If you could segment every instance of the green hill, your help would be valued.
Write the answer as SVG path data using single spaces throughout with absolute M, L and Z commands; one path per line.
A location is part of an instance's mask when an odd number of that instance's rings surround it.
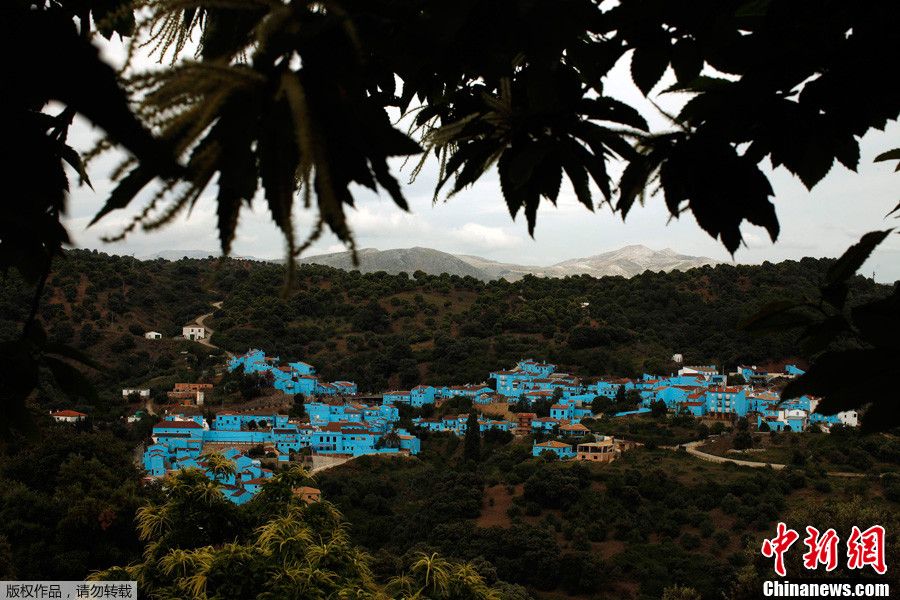
M 168 382 L 171 378 L 200 377 L 221 360 L 202 345 L 175 339 L 184 323 L 213 310 L 211 302 L 224 300 L 207 324 L 215 330 L 215 343 L 225 350 L 239 353 L 256 346 L 271 354 L 312 363 L 327 380 L 351 379 L 365 392 L 426 383 L 455 384 L 485 380 L 491 370 L 506 367 L 523 357 L 549 360 L 576 374 L 629 376 L 674 370 L 670 355 L 681 352 L 688 363 L 756 364 L 802 356 L 794 333 L 755 336 L 739 330 L 738 323 L 772 300 L 813 296 L 831 260 L 809 259 L 756 266 L 721 265 L 668 273 L 646 273 L 631 278 L 578 276 L 556 279 L 527 276 L 518 282 L 483 282 L 470 277 L 348 272 L 318 265 L 300 266 L 294 287 L 285 294 L 283 265 L 241 260 L 192 259 L 147 261 L 74 249 L 58 262 L 41 300 L 40 317 L 51 338 L 80 347 L 104 366 L 103 372 L 90 374 L 106 398 L 122 387 Z M 15 337 L 30 305 L 32 291 L 10 274 L 0 292 L 0 339 Z M 888 292 L 888 287 L 857 277 L 852 295 L 856 301 Z M 144 340 L 144 331 L 161 331 L 163 341 Z

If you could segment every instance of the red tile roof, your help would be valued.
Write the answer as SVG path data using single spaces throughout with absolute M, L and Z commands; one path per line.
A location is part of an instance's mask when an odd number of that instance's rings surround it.
M 571 448 L 571 445 L 567 444 L 557 441 L 551 440 L 552 441 L 543 442 L 535 445 L 539 447 L 558 448 Z
M 188 420 L 190 421 L 163 421 L 156 425 L 154 429 L 170 428 L 187 429 L 202 429 L 202 426 L 194 421 Z
M 578 431 L 590 431 L 587 427 L 579 423 L 574 424 L 567 424 L 561 425 L 560 430 Z
M 51 417 L 84 417 L 88 416 L 84 413 L 66 409 L 68 410 L 64 410 L 58 411 L 51 413 Z
M 245 485 L 262 485 L 270 480 L 268 478 L 264 478 L 261 477 L 248 480 L 241 482 Z

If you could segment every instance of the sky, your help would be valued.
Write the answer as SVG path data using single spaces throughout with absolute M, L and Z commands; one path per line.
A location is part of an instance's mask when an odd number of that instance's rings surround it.
M 745 242 L 733 258 L 722 245 L 699 228 L 690 212 L 672 220 L 661 196 L 648 198 L 645 205 L 633 208 L 625 222 L 602 201 L 600 191 L 593 187 L 597 207 L 593 213 L 579 203 L 565 178 L 556 208 L 543 199 L 533 240 L 528 234 L 523 214 L 511 220 L 501 193 L 496 171 L 489 172 L 472 186 L 448 200 L 432 201 L 437 173 L 437 162 L 431 159 L 413 183 L 408 181 L 415 160 L 393 159 L 391 164 L 410 206 L 410 212 L 401 211 L 385 193 L 379 196 L 363 188 L 353 189 L 357 207 L 348 209 L 348 218 L 359 248 L 389 249 L 422 246 L 459 254 L 472 254 L 499 261 L 544 266 L 572 258 L 589 256 L 637 243 L 656 249 L 670 248 L 684 254 L 709 257 L 723 262 L 755 264 L 802 257 L 837 257 L 867 231 L 900 226 L 900 221 L 884 216 L 897 205 L 900 174 L 894 172 L 894 163 L 873 163 L 874 157 L 888 149 L 900 146 L 900 124 L 894 121 L 883 131 L 873 131 L 861 139 L 861 161 L 856 174 L 836 162 L 829 174 L 810 192 L 788 171 L 765 166 L 775 193 L 774 202 L 781 227 L 779 239 L 773 244 L 764 229 L 744 223 L 742 230 Z M 117 160 L 111 157 L 93 163 L 88 171 L 94 188 L 73 186 L 65 222 L 75 246 L 143 257 L 165 250 L 201 250 L 219 253 L 214 186 L 207 190 L 189 215 L 183 214 L 164 229 L 146 233 L 136 230 L 122 242 L 105 243 L 100 238 L 117 234 L 144 205 L 136 200 L 130 208 L 112 213 L 90 228 L 86 227 L 113 187 L 107 178 Z M 284 239 L 272 223 L 264 201 L 259 197 L 241 215 L 232 254 L 262 258 L 284 258 Z M 629 76 L 628 54 L 611 71 L 605 84 L 605 93 L 638 107 L 655 131 L 667 129 L 667 120 L 635 87 Z M 892 235 L 878 248 L 860 272 L 888 284 L 900 278 L 900 236 Z M 660 94 L 675 78 L 668 72 L 651 96 L 667 112 L 676 112 L 687 99 L 683 94 Z M 77 149 L 87 149 L 98 134 L 87 123 L 77 122 L 69 139 Z M 326 234 L 305 255 L 346 250 L 332 234 Z M 300 208 L 294 212 L 298 238 L 303 239 L 309 232 L 315 216 Z M 107 46 L 104 53 L 113 63 L 121 56 L 120 49 Z

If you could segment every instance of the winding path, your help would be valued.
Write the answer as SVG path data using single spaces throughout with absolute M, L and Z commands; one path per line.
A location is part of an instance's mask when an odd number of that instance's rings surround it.
M 698 449 L 706 440 L 700 440 L 687 443 L 682 445 L 689 454 L 705 461 L 717 463 L 733 463 L 740 466 L 744 466 L 754 468 L 761 468 L 770 467 L 776 470 L 783 470 L 788 465 L 775 463 L 767 463 L 729 458 L 716 455 L 704 452 Z M 829 476 L 853 478 L 861 478 L 867 475 L 863 473 L 829 471 L 825 473 Z M 677 450 L 678 446 L 674 447 L 667 447 L 668 449 Z
M 212 316 L 215 312 L 211 312 L 198 316 L 195 320 L 195 322 L 206 329 L 206 337 L 194 341 L 211 348 L 222 350 L 229 358 L 233 357 L 233 354 L 211 343 L 211 338 L 214 332 L 215 331 L 204 324 L 206 319 Z M 211 303 L 214 308 L 219 309 L 222 307 L 223 301 L 219 301 Z

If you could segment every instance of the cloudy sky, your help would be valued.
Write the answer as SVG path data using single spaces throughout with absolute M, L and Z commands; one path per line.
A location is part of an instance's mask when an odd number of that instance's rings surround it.
M 571 189 L 564 182 L 557 208 L 545 200 L 539 212 L 534 240 L 529 237 L 523 215 L 512 222 L 501 195 L 496 173 L 491 173 L 448 201 L 431 202 L 438 166 L 432 161 L 404 191 L 411 207 L 408 213 L 397 208 L 386 195 L 380 197 L 364 189 L 356 190 L 357 205 L 348 216 L 359 246 L 382 249 L 424 246 L 454 253 L 473 254 L 500 261 L 544 266 L 570 258 L 589 256 L 631 244 L 642 244 L 655 249 L 671 248 L 682 253 L 748 264 L 812 257 L 837 257 L 866 231 L 900 225 L 897 220 L 883 218 L 897 204 L 900 173 L 894 173 L 892 164 L 871 162 L 881 152 L 900 145 L 900 125 L 893 121 L 884 132 L 872 132 L 861 140 L 861 163 L 857 174 L 836 163 L 829 174 L 810 192 L 786 170 L 767 168 L 776 195 L 774 200 L 781 225 L 780 239 L 773 245 L 764 229 L 744 224 L 745 244 L 732 259 L 724 247 L 701 230 L 690 213 L 671 221 L 661 197 L 648 199 L 645 206 L 636 206 L 625 223 L 605 205 L 591 212 L 577 202 Z M 116 162 L 110 159 L 96 162 L 89 172 L 95 188 L 78 187 L 71 195 L 66 224 L 76 246 L 142 257 L 164 250 L 217 250 L 218 244 L 215 215 L 214 189 L 205 194 L 190 215 L 183 215 L 166 228 L 147 234 L 137 231 L 120 243 L 102 243 L 101 237 L 116 234 L 141 207 L 115 212 L 90 229 L 86 225 L 103 204 L 112 186 L 104 177 Z M 272 224 L 264 202 L 259 200 L 242 212 L 233 254 L 263 258 L 281 258 L 285 250 L 281 235 Z M 610 74 L 606 92 L 641 108 L 653 128 L 666 129 L 666 121 L 630 81 L 627 55 Z M 863 267 L 863 273 L 885 283 L 900 279 L 900 236 L 892 235 Z M 333 235 L 323 236 L 307 254 L 334 252 L 344 249 Z M 70 139 L 80 149 L 87 148 L 96 133 L 80 123 Z M 667 111 L 676 111 L 686 98 L 668 93 L 656 99 Z M 298 209 L 295 221 L 299 237 L 308 232 L 314 217 Z M 404 167 L 398 159 L 393 171 L 406 184 L 414 160 Z M 594 188 L 598 205 L 601 194 Z M 666 78 L 656 89 L 667 86 Z

